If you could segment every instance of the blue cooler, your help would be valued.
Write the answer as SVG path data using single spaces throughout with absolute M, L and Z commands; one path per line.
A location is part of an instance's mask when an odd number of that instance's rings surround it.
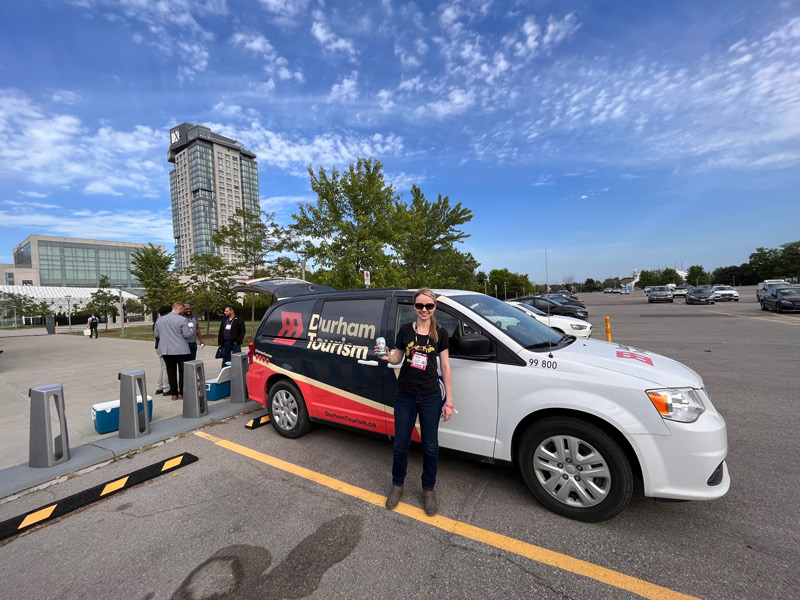
M 92 419 L 95 428 L 98 433 L 103 434 L 119 430 L 119 415 L 120 399 L 92 405 Z M 152 397 L 147 395 L 148 411 L 151 421 L 152 417 L 153 404 Z M 143 407 L 141 396 L 137 396 L 137 404 L 138 412 L 142 413 Z
M 213 401 L 228 397 L 231 395 L 231 367 L 229 365 L 222 368 L 217 378 L 205 381 L 206 397 L 208 401 Z

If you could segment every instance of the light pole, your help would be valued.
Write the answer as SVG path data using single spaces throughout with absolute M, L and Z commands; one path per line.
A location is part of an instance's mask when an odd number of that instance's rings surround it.
M 122 285 L 117 285 L 119 293 L 119 299 L 121 319 L 121 336 L 124 337 L 125 335 L 125 319 L 123 302 L 122 293 Z
M 303 250 L 298 251 L 298 253 L 301 257 L 302 265 L 301 280 L 305 280 L 306 263 L 307 251 Z
M 503 282 L 504 288 L 504 300 L 507 300 L 506 286 L 506 282 Z
M 484 279 L 484 293 L 486 296 L 487 292 L 487 279 Z
M 69 330 L 68 328 L 69 333 L 72 333 L 71 324 L 71 302 L 72 298 L 70 294 L 66 297 L 68 304 L 68 322 Z

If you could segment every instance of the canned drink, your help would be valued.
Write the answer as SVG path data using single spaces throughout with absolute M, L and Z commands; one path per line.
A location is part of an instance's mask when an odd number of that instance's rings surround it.
M 381 337 L 377 337 L 375 341 L 376 353 L 380 356 L 386 355 L 388 352 L 385 338 Z

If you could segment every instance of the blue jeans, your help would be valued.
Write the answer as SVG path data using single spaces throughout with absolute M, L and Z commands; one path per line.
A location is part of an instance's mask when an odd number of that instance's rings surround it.
M 241 345 L 233 343 L 227 340 L 223 342 L 222 349 L 222 367 L 226 366 L 226 363 L 230 362 L 232 353 L 237 353 L 241 352 Z
M 398 391 L 396 395 L 394 410 L 395 434 L 393 446 L 393 456 L 392 479 L 394 485 L 402 486 L 406 475 L 409 449 L 417 415 L 419 415 L 421 437 L 423 449 L 423 463 L 422 484 L 423 490 L 433 490 L 435 486 L 439 455 L 438 436 L 439 421 L 442 409 L 442 397 L 440 393 L 419 396 L 409 395 Z

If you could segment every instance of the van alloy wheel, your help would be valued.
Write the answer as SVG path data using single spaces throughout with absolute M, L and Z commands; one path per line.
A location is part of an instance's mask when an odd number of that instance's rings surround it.
M 312 429 L 307 410 L 302 394 L 294 383 L 288 380 L 284 380 L 273 385 L 269 393 L 268 407 L 270 420 L 274 428 L 281 436 L 289 438 L 298 438 Z

